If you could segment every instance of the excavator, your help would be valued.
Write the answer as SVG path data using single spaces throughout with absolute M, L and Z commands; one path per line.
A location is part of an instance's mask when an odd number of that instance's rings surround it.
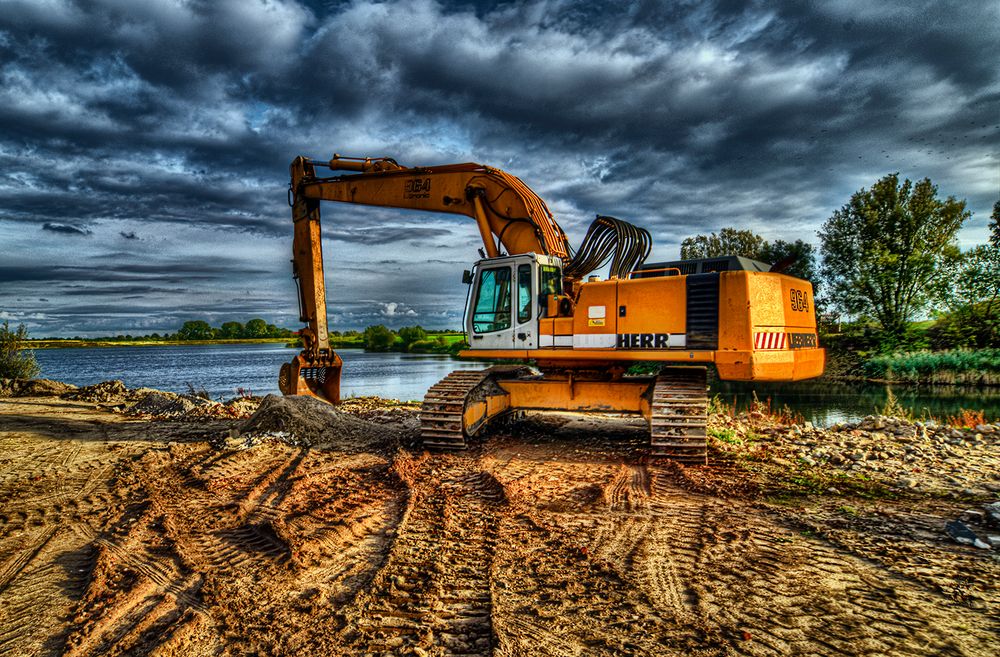
M 646 264 L 651 248 L 650 232 L 613 217 L 597 216 L 576 251 L 543 200 L 518 178 L 499 169 L 474 163 L 406 168 L 391 158 L 354 158 L 335 155 L 328 161 L 297 157 L 290 166 L 289 200 L 294 228 L 292 267 L 298 290 L 303 350 L 280 370 L 279 387 L 284 395 L 308 395 L 339 404 L 342 362 L 329 343 L 319 206 L 326 201 L 464 215 L 475 221 L 483 243 L 479 259 L 462 279 L 469 287 L 463 321 L 469 347 L 458 356 L 501 362 L 486 369 L 454 371 L 427 391 L 420 412 L 422 441 L 429 448 L 459 449 L 494 421 L 529 410 L 640 414 L 649 422 L 651 454 L 689 463 L 707 463 L 708 366 L 714 366 L 721 381 L 795 381 L 819 376 L 824 371 L 825 351 L 818 345 L 812 284 L 781 272 L 781 267 L 736 256 Z M 638 364 L 654 364 L 652 375 L 630 375 L 630 368 Z M 591 274 L 607 266 L 606 278 Z

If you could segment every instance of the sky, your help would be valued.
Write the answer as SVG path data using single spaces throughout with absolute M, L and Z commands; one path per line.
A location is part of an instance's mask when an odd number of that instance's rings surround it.
M 650 229 L 654 243 L 651 261 L 676 259 L 682 239 L 735 225 L 773 239 L 817 241 L 816 231 L 854 192 L 893 171 L 912 179 L 931 178 L 941 195 L 966 199 L 973 216 L 958 236 L 963 249 L 984 242 L 989 214 L 1000 193 L 1000 7 L 996 0 L 717 2 L 504 2 L 227 0 L 0 0 L 0 320 L 26 324 L 34 337 L 172 332 L 185 320 L 245 321 L 256 316 L 293 329 L 300 327 L 290 264 L 292 227 L 286 197 L 289 164 L 295 156 L 389 156 L 408 166 L 478 161 L 516 174 L 544 198 L 575 246 L 596 214 L 613 215 Z M 374 323 L 459 329 L 466 294 L 461 275 L 478 257 L 479 235 L 469 218 L 327 203 L 322 212 L 331 329 L 359 329 Z

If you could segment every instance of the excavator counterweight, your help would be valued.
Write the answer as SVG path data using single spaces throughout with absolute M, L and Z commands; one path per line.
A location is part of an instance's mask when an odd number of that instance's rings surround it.
M 320 225 L 320 201 L 330 201 L 465 215 L 477 222 L 486 256 L 474 264 L 464 322 L 470 347 L 459 356 L 532 363 L 452 373 L 428 391 L 421 412 L 422 437 L 428 447 L 458 449 L 493 420 L 524 409 L 640 413 L 649 422 L 652 453 L 690 462 L 705 462 L 707 409 L 706 367 L 714 366 L 722 380 L 792 381 L 821 375 L 824 367 L 824 350 L 818 346 L 811 283 L 771 270 L 770 264 L 734 257 L 646 264 L 651 242 L 649 232 L 613 217 L 598 216 L 577 251 L 572 251 L 565 234 L 542 199 L 516 177 L 495 168 L 473 163 L 407 168 L 390 158 L 348 158 L 337 155 L 327 162 L 298 157 L 291 165 L 290 199 L 294 229 L 292 271 L 298 285 L 303 351 L 282 369 L 278 382 L 285 395 L 312 395 L 338 404 L 342 361 L 330 347 Z M 658 375 L 629 377 L 627 369 L 638 362 L 662 364 Z M 318 178 L 316 167 L 350 173 Z M 608 279 L 586 275 L 607 265 Z

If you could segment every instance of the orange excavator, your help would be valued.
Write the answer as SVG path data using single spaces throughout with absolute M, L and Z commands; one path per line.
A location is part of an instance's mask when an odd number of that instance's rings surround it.
M 652 454 L 695 463 L 706 462 L 707 366 L 714 366 L 721 380 L 790 381 L 820 376 L 824 368 L 824 351 L 818 345 L 811 283 L 780 273 L 780 268 L 739 256 L 647 264 L 651 241 L 648 231 L 612 217 L 598 216 L 575 252 L 544 201 L 515 176 L 495 168 L 472 163 L 406 168 L 390 158 L 352 158 L 336 155 L 327 162 L 297 157 L 290 166 L 289 198 L 294 228 L 292 271 L 298 286 L 304 350 L 280 369 L 279 386 L 285 395 L 311 395 L 338 404 L 342 363 L 329 342 L 320 223 L 320 202 L 329 201 L 464 215 L 475 220 L 483 242 L 481 257 L 463 279 L 470 287 L 464 321 L 469 347 L 460 357 L 534 364 L 501 364 L 478 371 L 455 370 L 427 392 L 420 412 L 422 440 L 427 447 L 456 449 L 495 420 L 519 410 L 550 410 L 641 414 L 649 422 Z M 639 362 L 660 364 L 656 375 L 630 376 L 628 369 Z M 608 265 L 608 278 L 589 275 Z M 335 175 L 317 176 L 318 167 Z

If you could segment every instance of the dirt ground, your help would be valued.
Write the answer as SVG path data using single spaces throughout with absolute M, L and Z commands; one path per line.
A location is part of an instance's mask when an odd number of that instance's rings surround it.
M 860 489 L 794 495 L 777 483 L 769 493 L 766 469 L 753 471 L 720 453 L 707 468 L 686 468 L 644 457 L 645 431 L 642 421 L 565 415 L 531 416 L 492 433 L 461 454 L 428 454 L 417 447 L 416 408 L 354 404 L 343 436 L 336 431 L 310 446 L 238 435 L 239 420 L 215 418 L 151 420 L 115 414 L 84 401 L 32 397 L 0 399 L 0 655 L 781 655 L 995 655 L 1000 644 L 1000 551 L 956 544 L 942 527 L 971 505 L 968 500 L 926 495 L 871 495 Z

